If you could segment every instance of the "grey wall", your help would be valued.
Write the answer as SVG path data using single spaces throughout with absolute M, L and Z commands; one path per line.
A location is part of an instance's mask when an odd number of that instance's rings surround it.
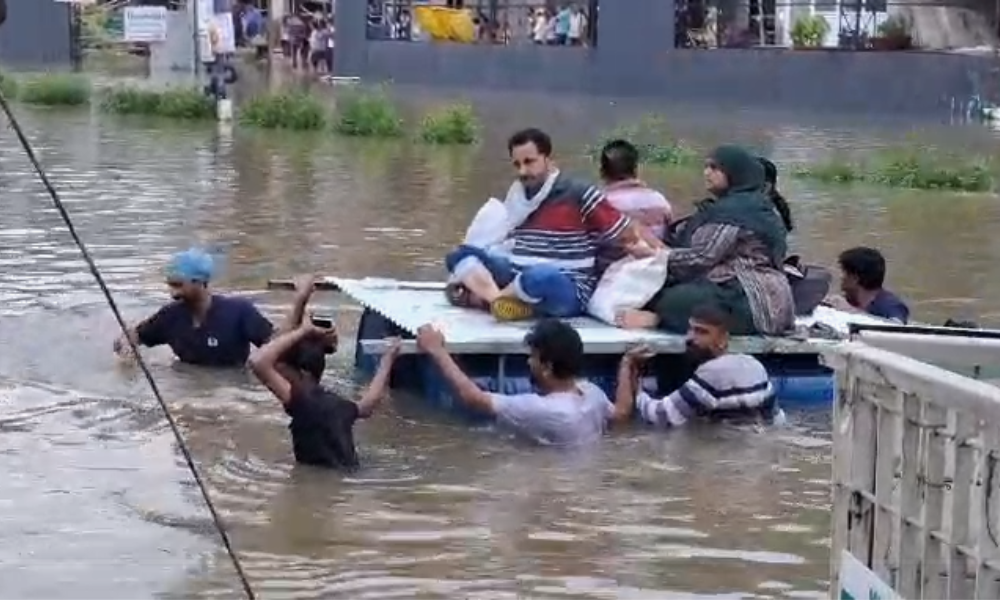
M 71 66 L 71 47 L 69 5 L 51 0 L 8 0 L 8 17 L 6 22 L 0 29 L 0 64 L 21 67 L 42 67 L 67 68 Z
M 770 108 L 873 113 L 932 113 L 949 110 L 952 102 L 965 103 L 973 95 L 998 86 L 990 82 L 996 61 L 991 58 L 928 52 L 855 52 L 834 50 L 738 49 L 696 50 L 674 49 L 672 36 L 665 34 L 663 24 L 673 22 L 674 3 L 669 0 L 631 0 L 627 2 L 605 2 L 600 11 L 597 48 L 588 49 L 523 45 L 501 46 L 366 40 L 366 4 L 355 0 L 342 0 L 337 3 L 337 31 L 336 74 L 360 77 L 364 80 L 463 88 L 566 92 L 613 96 L 656 97 L 668 102 L 701 103 L 722 107 Z

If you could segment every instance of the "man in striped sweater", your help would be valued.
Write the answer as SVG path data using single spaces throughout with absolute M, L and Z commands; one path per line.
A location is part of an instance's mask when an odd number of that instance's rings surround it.
M 660 398 L 656 398 L 642 390 L 639 384 L 641 364 L 652 355 L 646 348 L 638 348 L 626 353 L 621 362 L 616 393 L 616 402 L 635 401 L 635 407 L 643 421 L 664 428 L 680 426 L 695 418 L 724 419 L 759 419 L 772 423 L 781 413 L 777 406 L 774 390 L 764 366 L 752 355 L 728 353 L 728 314 L 723 310 L 713 306 L 703 306 L 694 310 L 689 322 L 686 357 L 689 366 L 694 374 L 677 389 Z
M 607 244 L 619 245 L 634 255 L 643 256 L 651 252 L 638 238 L 628 218 L 611 206 L 597 186 L 575 181 L 559 172 L 552 160 L 552 142 L 548 135 L 536 128 L 516 132 L 508 141 L 508 150 L 519 179 L 511 186 L 504 204 L 507 210 L 509 231 L 505 254 L 463 244 L 448 254 L 445 262 L 454 283 L 449 290 L 449 300 L 460 305 L 488 309 L 498 320 L 516 320 L 534 317 L 571 317 L 583 314 L 597 283 L 596 258 L 600 247 Z

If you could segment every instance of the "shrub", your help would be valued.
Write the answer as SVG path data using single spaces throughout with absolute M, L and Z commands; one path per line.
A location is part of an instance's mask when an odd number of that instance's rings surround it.
M 994 190 L 996 166 L 987 158 L 963 158 L 948 154 L 921 149 L 883 150 L 867 160 L 855 161 L 837 158 L 818 164 L 801 167 L 794 172 L 795 176 L 833 183 L 865 183 L 889 187 L 936 190 L 948 190 L 978 192 Z
M 18 99 L 23 102 L 33 104 L 47 106 L 80 106 L 89 103 L 91 92 L 91 85 L 86 78 L 71 74 L 42 74 L 23 79 L 18 84 Z
M 397 108 L 383 91 L 348 90 L 337 99 L 334 129 L 342 135 L 362 137 L 397 137 L 403 134 L 403 121 Z
M 18 82 L 14 77 L 8 74 L 0 73 L 0 90 L 6 99 L 13 100 L 17 98 L 19 90 Z
M 240 106 L 238 113 L 239 122 L 245 125 L 267 129 L 318 130 L 325 128 L 329 122 L 326 108 L 321 100 L 306 92 L 299 91 L 268 93 L 255 96 Z
M 159 116 L 168 118 L 196 120 L 213 118 L 215 114 L 215 102 L 196 88 L 170 88 L 163 90 L 144 89 L 133 86 L 119 86 L 103 91 L 100 107 L 106 112 L 121 115 L 136 115 Z
M 643 119 L 635 125 L 618 127 L 602 137 L 601 143 L 588 147 L 588 153 L 597 160 L 603 146 L 608 142 L 615 139 L 624 139 L 634 144 L 639 152 L 641 163 L 652 165 L 685 166 L 701 163 L 703 155 L 672 135 L 662 119 L 650 116 Z
M 427 143 L 434 144 L 458 144 L 465 145 L 474 143 L 477 139 L 478 122 L 472 106 L 465 104 L 458 104 L 435 109 L 425 115 L 421 121 L 419 133 L 420 139 Z

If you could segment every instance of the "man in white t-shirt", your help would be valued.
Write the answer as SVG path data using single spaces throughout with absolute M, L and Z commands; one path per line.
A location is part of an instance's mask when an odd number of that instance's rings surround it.
M 639 384 L 641 364 L 653 355 L 642 347 L 626 353 L 621 362 L 616 393 L 616 406 L 635 401 L 635 407 L 644 422 L 666 428 L 681 426 L 696 418 L 776 421 L 781 422 L 785 418 L 777 404 L 773 387 L 765 367 L 753 356 L 728 352 L 728 315 L 720 307 L 704 306 L 695 310 L 690 318 L 685 357 L 693 374 L 676 390 L 659 390 L 663 397 L 656 398 L 642 390 Z
M 464 373 L 445 349 L 443 335 L 430 325 L 421 326 L 417 336 L 417 345 L 429 355 L 453 389 L 459 401 L 473 409 L 496 417 L 498 423 L 522 437 L 542 445 L 561 446 L 575 446 L 595 442 L 601 438 L 610 424 L 627 421 L 632 409 L 632 398 L 627 398 L 620 407 L 613 405 L 604 392 L 594 384 L 580 379 L 584 361 L 584 347 L 579 335 L 570 325 L 555 319 L 546 319 L 538 322 L 526 336 L 525 343 L 530 350 L 528 364 L 538 393 L 508 395 L 485 392 Z

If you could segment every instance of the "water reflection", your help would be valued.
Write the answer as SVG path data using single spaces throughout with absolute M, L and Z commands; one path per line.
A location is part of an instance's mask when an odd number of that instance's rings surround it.
M 415 398 L 398 397 L 357 432 L 366 468 L 353 478 L 292 466 L 283 412 L 247 376 L 176 368 L 165 350 L 150 353 L 154 370 L 231 527 L 236 545 L 262 598 L 566 598 L 819 597 L 827 587 L 829 425 L 811 418 L 777 437 L 750 430 L 693 429 L 665 436 L 638 429 L 610 439 L 600 453 L 570 458 L 512 445 L 489 430 L 473 430 L 428 412 Z M 159 267 L 170 252 L 194 242 L 214 246 L 224 262 L 222 286 L 251 291 L 273 315 L 287 307 L 288 295 L 256 292 L 266 279 L 300 271 L 421 278 L 441 277 L 440 257 L 485 198 L 504 194 L 511 176 L 503 142 L 510 124 L 530 118 L 552 126 L 566 169 L 591 172 L 582 146 L 622 114 L 570 102 L 545 112 L 542 103 L 499 99 L 487 105 L 486 144 L 446 150 L 407 143 L 236 131 L 230 137 L 211 130 L 145 121 L 122 121 L 84 114 L 24 112 L 24 123 L 130 319 L 147 314 L 164 300 Z M 117 364 L 108 349 L 116 328 L 54 211 L 16 147 L 0 146 L 7 212 L 0 231 L 0 339 L 0 426 L 5 442 L 0 461 L 6 477 L 0 533 L 8 542 L 0 557 L 0 597 L 233 597 L 240 592 L 146 385 L 136 371 Z M 816 188 L 789 179 L 782 183 L 797 215 L 796 251 L 829 263 L 847 245 L 870 242 L 883 248 L 891 260 L 890 285 L 914 299 L 917 317 L 933 321 L 961 312 L 997 321 L 1000 291 L 993 230 L 1000 220 L 994 198 Z M 727 121 L 679 112 L 670 118 L 678 133 L 704 148 L 731 137 L 771 152 L 782 162 L 800 160 L 833 147 L 871 148 L 901 135 L 824 123 L 804 127 L 738 114 Z M 698 172 L 648 171 L 644 176 L 664 189 L 681 212 L 700 194 Z M 996 148 L 996 142 L 965 130 L 933 131 L 940 143 Z M 341 356 L 332 370 L 338 384 L 351 389 L 350 356 Z M 358 312 L 331 298 L 338 308 L 338 325 L 350 332 Z

